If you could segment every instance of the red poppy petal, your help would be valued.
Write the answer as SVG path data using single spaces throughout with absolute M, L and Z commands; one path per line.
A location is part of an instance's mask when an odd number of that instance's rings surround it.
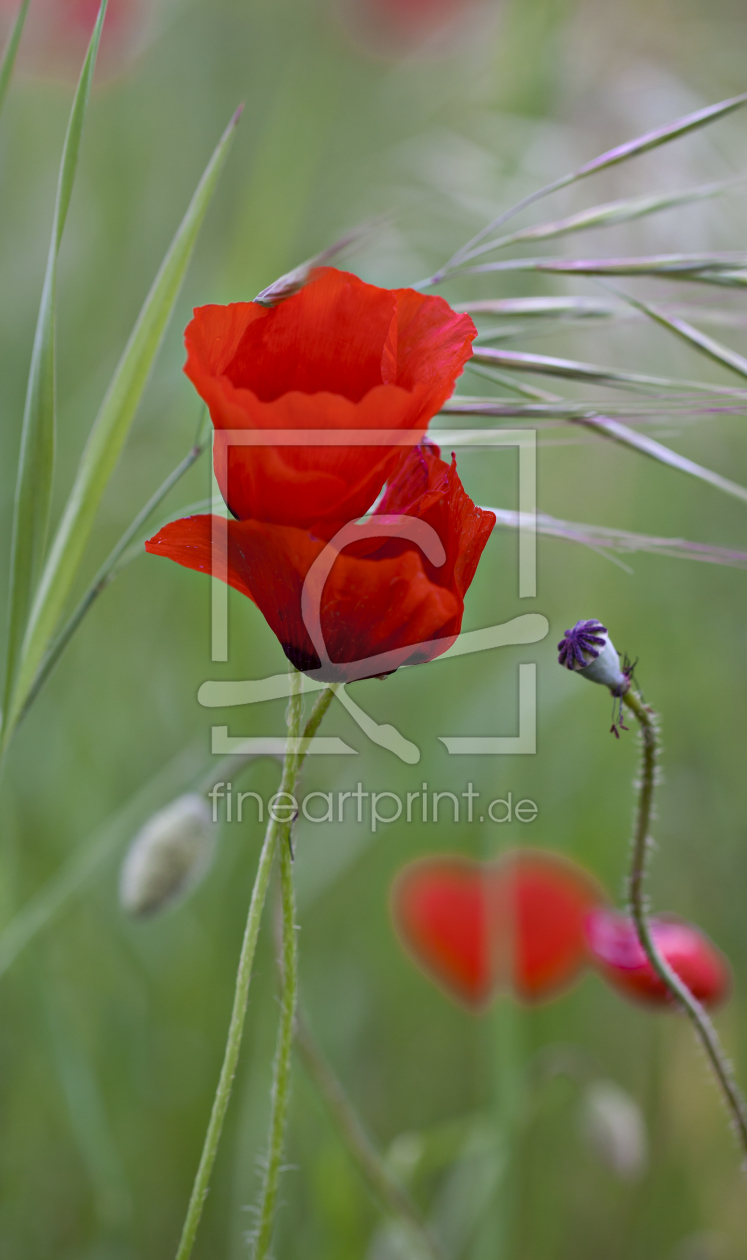
M 557 855 L 536 850 L 521 850 L 506 854 L 498 863 L 484 864 L 463 858 L 425 858 L 409 865 L 398 876 L 392 889 L 393 920 L 409 952 L 428 974 L 458 1000 L 475 1008 L 483 1005 L 501 988 L 512 988 L 518 997 L 529 1003 L 551 998 L 575 979 L 589 958 L 584 927 L 590 908 L 604 902 L 606 896 L 597 881 L 576 864 Z
M 163 555 L 188 568 L 214 575 L 253 600 L 253 596 L 247 581 L 241 552 L 235 535 L 235 523 L 209 514 L 180 519 L 167 525 L 145 543 L 145 550 L 152 554 Z M 227 526 L 227 555 L 219 544 L 212 540 L 219 539 Z
M 639 942 L 634 924 L 628 916 L 612 910 L 594 910 L 587 916 L 586 929 L 591 956 L 608 982 L 625 996 L 654 1006 L 671 1007 L 672 1000 L 666 987 L 653 970 Z M 706 1005 L 713 1006 L 725 999 L 730 986 L 730 971 L 728 962 L 707 936 L 694 926 L 673 916 L 658 916 L 650 920 L 653 937 L 662 955 L 695 996 Z
M 470 1009 L 479 1010 L 490 1000 L 494 991 L 493 967 L 487 943 L 485 868 L 465 858 L 449 858 L 427 858 L 411 864 L 400 873 L 392 887 L 391 908 L 394 922 L 403 944 L 416 963 L 452 997 Z
M 331 523 L 330 533 L 342 524 L 367 512 L 402 454 L 402 446 L 334 444 L 322 447 L 304 442 L 303 432 L 309 429 L 346 430 L 384 429 L 408 435 L 412 428 L 412 397 L 394 385 L 380 385 L 356 405 L 340 395 L 289 393 L 271 404 L 259 403 L 249 394 L 235 390 L 225 378 L 209 380 L 199 391 L 209 404 L 216 430 L 216 473 L 222 493 L 236 516 L 310 528 L 325 520 Z M 223 475 L 219 453 L 222 428 L 241 430 L 295 430 L 299 440 L 291 446 L 228 445 L 228 477 Z M 414 435 L 419 441 L 427 419 Z
M 451 395 L 454 383 L 472 353 L 471 343 L 477 333 L 471 318 L 453 311 L 444 299 L 437 297 L 425 297 L 411 289 L 396 290 L 398 314 L 398 363 L 397 384 L 413 391 L 417 385 L 428 386 L 427 405 L 433 415 Z
M 446 550 L 446 564 L 428 571 L 433 580 L 449 586 L 462 601 L 472 581 L 482 552 L 495 526 L 495 514 L 477 507 L 465 491 L 457 472 L 455 459 L 449 466 L 438 457 L 438 448 L 425 443 L 404 456 L 377 509 L 378 514 L 408 514 L 423 520 L 436 531 Z
M 370 389 L 382 384 L 382 357 L 396 310 L 396 296 L 390 291 L 365 284 L 354 275 L 331 268 L 322 268 L 313 273 L 312 279 L 298 293 L 265 312 L 265 317 L 251 321 L 224 372 L 236 388 L 249 390 L 261 401 L 270 403 L 291 390 L 309 394 L 326 391 L 358 403 Z
M 458 615 L 458 603 L 450 591 L 432 583 L 425 574 L 420 556 L 411 550 L 391 559 L 371 560 L 339 555 L 324 587 L 321 608 L 321 627 L 331 662 L 343 665 L 401 649 L 403 663 L 417 663 L 447 649 L 451 640 L 440 642 Z M 213 517 L 201 515 L 171 523 L 145 544 L 150 553 L 164 555 L 189 568 L 215 575 L 255 601 L 289 657 L 300 669 L 317 669 L 320 662 L 301 616 L 301 595 L 306 575 L 326 544 L 303 531 L 255 522 L 227 521 L 227 561 L 221 561 L 219 546 L 213 555 Z
M 337 558 L 324 586 L 321 602 L 321 626 L 330 660 L 337 664 L 360 661 L 387 652 L 432 641 L 447 633 L 459 610 L 454 594 L 428 580 L 419 554 L 410 550 L 390 559 L 363 559 L 343 553 Z M 301 615 L 301 595 L 306 575 L 327 544 L 304 531 L 252 521 L 231 523 L 231 533 L 241 554 L 242 571 L 260 609 L 291 660 L 301 668 L 316 668 L 320 663 Z M 403 661 L 429 659 L 427 648 L 404 654 Z
M 513 974 L 516 994 L 528 1003 L 547 1000 L 572 983 L 588 960 L 588 950 L 585 927 L 588 911 L 606 901 L 606 895 L 597 881 L 577 864 L 555 853 L 522 849 L 505 855 L 496 866 L 496 882 L 504 912 L 515 916 L 516 940 Z
M 318 270 L 309 284 L 273 309 L 250 303 L 197 309 L 184 337 L 188 353 L 185 371 L 209 406 L 215 429 L 383 429 L 422 432 L 451 390 L 470 352 L 475 329 L 468 316 L 455 314 L 442 299 L 404 291 L 379 290 L 346 273 L 327 268 Z M 219 474 L 220 488 L 235 515 L 310 528 L 320 522 L 342 523 L 367 512 L 400 456 L 400 447 L 298 446 L 277 448 L 235 447 L 229 452 L 227 477 Z
M 526 1003 L 549 999 L 573 982 L 589 958 L 584 924 L 591 909 L 607 900 L 596 879 L 568 859 L 536 849 L 519 849 L 494 863 L 482 863 L 459 857 L 423 858 L 406 866 L 394 882 L 392 896 L 393 921 L 409 953 L 452 997 L 474 1008 L 483 1006 L 501 988 L 510 988 Z

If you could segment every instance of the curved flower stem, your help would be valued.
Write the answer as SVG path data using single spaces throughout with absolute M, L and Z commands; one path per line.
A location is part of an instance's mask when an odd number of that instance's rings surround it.
M 339 1133 L 357 1164 L 361 1173 L 379 1204 L 387 1214 L 402 1224 L 407 1231 L 419 1256 L 426 1260 L 443 1260 L 441 1251 L 431 1236 L 425 1219 L 405 1188 L 393 1174 L 371 1141 L 343 1088 L 321 1051 L 303 1015 L 298 1013 L 296 1028 L 296 1041 L 305 1067 L 337 1127 Z
M 640 726 L 643 750 L 629 887 L 631 909 L 639 941 L 651 965 L 678 1005 L 688 1017 L 707 1057 L 725 1102 L 743 1155 L 747 1158 L 747 1107 L 720 1042 L 716 1030 L 704 1008 L 659 952 L 650 929 L 644 887 L 653 798 L 660 745 L 657 715 L 632 688 L 623 697 L 623 702 L 635 716 Z
M 234 998 L 223 1063 L 200 1159 L 175 1260 L 190 1260 L 217 1153 L 241 1048 L 252 971 L 260 924 L 276 847 L 282 852 L 289 850 L 292 819 L 280 822 L 271 817 L 268 824 L 256 874 L 239 961 Z M 288 742 L 279 791 L 292 795 L 306 754 L 306 740 L 312 738 L 333 698 L 334 687 L 326 688 L 317 700 L 299 742 L 302 701 L 300 675 L 293 671 L 287 716 Z

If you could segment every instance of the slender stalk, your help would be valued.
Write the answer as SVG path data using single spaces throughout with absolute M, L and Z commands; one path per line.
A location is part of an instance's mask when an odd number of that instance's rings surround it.
M 280 1179 L 281 1166 L 291 1087 L 291 1061 L 298 986 L 298 958 L 295 917 L 295 901 L 292 866 L 293 862 L 289 825 L 287 837 L 279 838 L 279 857 L 282 919 L 282 978 L 281 1009 L 273 1071 L 269 1137 L 253 1252 L 255 1260 L 265 1260 L 271 1244 Z M 289 715 L 294 706 L 300 711 L 301 697 L 298 693 L 290 699 Z
M 629 887 L 631 909 L 640 943 L 653 969 L 690 1021 L 705 1053 L 725 1102 L 740 1147 L 747 1162 L 747 1108 L 713 1024 L 704 1008 L 659 952 L 648 922 L 645 889 L 646 864 L 649 844 L 649 833 L 660 745 L 657 715 L 632 688 L 622 698 L 639 723 L 643 748 Z
M 0 65 L 0 110 L 2 110 L 9 87 L 22 34 L 29 6 L 30 0 L 23 0 L 18 12 L 3 54 L 2 61 Z
M 73 635 L 98 597 L 117 575 L 130 557 L 125 555 L 129 545 L 157 507 L 182 477 L 204 452 L 208 439 L 201 424 L 201 430 L 192 448 L 165 480 L 139 512 L 104 562 L 74 611 L 55 637 L 47 650 L 15 720 L 13 730 L 17 729 L 53 671 Z M 8 738 L 13 733 L 9 729 Z
M 230 1097 L 242 1041 L 251 978 L 260 924 L 276 846 L 281 852 L 289 847 L 292 819 L 279 822 L 271 817 L 268 824 L 256 874 L 238 966 L 234 999 L 223 1062 L 212 1110 L 175 1260 L 190 1260 L 216 1157 Z M 334 687 L 324 689 L 315 705 L 299 742 L 301 711 L 301 677 L 293 671 L 292 688 L 288 711 L 288 741 L 279 792 L 293 795 L 300 770 L 306 755 L 306 740 L 313 736 L 334 695 Z
M 406 1190 L 390 1170 L 370 1139 L 343 1088 L 318 1046 L 306 1021 L 299 1012 L 296 1024 L 296 1042 L 306 1069 L 351 1155 L 381 1208 L 406 1229 L 418 1254 L 425 1260 L 442 1260 L 442 1253 L 430 1234 L 426 1220 Z

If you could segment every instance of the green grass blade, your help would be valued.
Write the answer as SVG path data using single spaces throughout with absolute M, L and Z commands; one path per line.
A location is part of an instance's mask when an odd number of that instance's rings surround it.
M 373 239 L 380 230 L 388 221 L 387 216 L 380 216 L 357 226 L 317 254 L 281 276 L 259 293 L 254 300 L 258 304 L 271 307 L 293 295 L 306 285 L 313 270 L 329 263 L 356 250 Z
M 466 262 L 491 251 L 527 241 L 554 239 L 584 230 L 613 226 L 676 207 L 715 196 L 733 186 L 738 180 L 728 180 L 703 185 L 674 193 L 633 197 L 595 206 L 561 219 L 526 228 L 485 243 L 466 254 L 462 261 Z
M 39 888 L 0 933 L 0 978 L 5 974 L 20 953 L 68 906 L 70 902 L 128 842 L 139 828 L 154 812 L 192 784 L 204 768 L 205 755 L 201 740 L 192 742 L 156 773 L 143 787 L 88 838 L 79 845 L 45 884 Z
M 480 329 L 477 345 L 498 337 L 526 336 L 528 329 L 544 331 L 563 325 L 593 321 L 646 321 L 649 317 L 645 312 L 645 304 L 621 293 L 620 300 L 612 302 L 589 297 L 571 296 L 519 297 L 515 298 L 483 299 L 452 304 L 455 311 L 467 313 L 475 317 L 493 316 L 510 322 Z M 695 319 L 700 323 L 725 328 L 747 328 L 747 315 L 740 311 L 712 305 L 667 302 L 657 304 L 656 311 L 665 317 L 689 320 Z M 612 293 L 619 292 L 606 283 L 604 287 Z
M 18 12 L 5 49 L 0 66 L 0 112 L 1 112 L 8 92 L 13 73 L 16 58 L 28 11 L 30 0 L 23 0 Z
M 747 503 L 747 488 L 735 483 L 673 451 L 660 443 L 635 431 L 615 420 L 604 416 L 593 416 L 576 420 L 575 422 L 618 444 L 648 456 L 658 462 L 694 477 L 714 487 L 731 496 Z
M 83 452 L 76 477 L 42 575 L 32 609 L 9 718 L 11 728 L 26 697 L 60 617 L 90 535 L 96 511 L 126 439 L 175 304 L 203 219 L 214 190 L 239 118 L 237 110 L 213 154 L 146 299 L 103 402 Z
M 618 444 L 645 455 L 666 466 L 685 473 L 747 503 L 747 489 L 694 462 L 651 439 L 606 416 L 597 413 L 573 418 L 571 422 Z M 444 447 L 448 448 L 457 442 L 463 447 L 480 448 L 491 444 L 489 432 L 484 429 L 468 430 L 463 429 L 455 431 L 434 430 L 433 434 Z
M 703 269 L 703 271 L 692 276 L 693 281 L 701 283 L 708 283 L 725 287 L 742 288 L 747 286 L 747 270 L 735 270 L 721 269 L 717 271 L 712 269 Z
M 675 316 L 668 315 L 656 307 L 622 293 L 618 293 L 630 306 L 646 315 L 655 322 L 670 331 L 716 363 L 733 371 L 743 379 L 747 379 L 747 359 L 706 334 L 699 331 L 686 321 Z
M 746 397 L 745 391 L 730 387 L 713 385 L 701 382 L 639 374 L 562 358 L 489 347 L 475 349 L 469 362 L 491 367 L 549 375 L 561 378 L 579 380 L 619 388 L 676 390 L 683 393 L 690 391 L 741 398 Z
M 573 320 L 614 318 L 623 308 L 621 303 L 596 298 L 575 296 L 549 296 L 537 296 L 485 299 L 451 303 L 455 311 L 476 316 L 491 316 L 523 320 Z
M 714 283 L 744 284 L 747 280 L 747 257 L 743 254 L 722 255 L 713 253 L 705 255 L 657 255 L 645 257 L 584 259 L 542 257 L 513 259 L 486 263 L 464 268 L 460 275 L 506 272 L 533 272 L 563 275 L 601 276 L 653 276 L 668 280 L 685 280 L 689 282 L 703 280 Z M 719 277 L 717 282 L 712 277 Z
M 597 549 L 607 549 L 621 554 L 645 553 L 709 563 L 747 570 L 747 552 L 676 538 L 649 536 L 607 527 L 564 521 L 539 512 L 536 517 L 536 528 L 540 534 L 577 543 Z M 496 514 L 498 528 L 517 529 L 524 523 L 520 512 L 492 507 L 482 509 Z
M 499 215 L 454 254 L 441 269 L 428 279 L 414 286 L 419 289 L 437 284 L 451 271 L 462 263 L 466 255 L 504 223 L 539 200 L 578 181 L 670 142 L 722 118 L 747 103 L 747 92 L 679 118 L 671 123 L 648 132 L 630 141 L 606 151 L 598 157 L 532 193 Z
M 7 713 L 35 577 L 43 558 L 51 498 L 55 447 L 55 325 L 57 261 L 76 173 L 82 133 L 90 92 L 107 0 L 102 1 L 76 90 L 65 139 L 59 175 L 51 239 L 32 353 L 23 418 L 12 530 L 7 642 L 3 699 L 3 715 Z
M 542 391 L 529 391 L 518 378 L 484 369 L 484 377 L 531 401 L 519 401 L 510 398 L 457 395 L 443 404 L 439 415 L 466 415 L 533 420 L 546 419 L 569 422 L 597 415 L 599 408 L 587 402 L 567 400 Z M 739 400 L 728 406 L 722 396 L 713 399 L 706 395 L 680 397 L 672 400 L 662 398 L 652 403 L 645 400 L 627 400 L 624 406 L 611 406 L 605 401 L 605 415 L 646 423 L 676 420 L 680 416 L 689 420 L 697 416 L 711 417 L 715 414 L 745 415 L 745 403 Z M 430 432 L 435 435 L 439 432 L 434 428 Z
M 145 554 L 141 544 L 135 549 L 128 549 L 151 515 L 181 478 L 199 458 L 208 444 L 209 434 L 198 435 L 198 439 L 192 448 L 156 491 L 136 516 L 110 553 L 75 609 L 51 642 L 44 656 L 15 723 L 17 729 L 53 671 L 71 639 L 99 596 L 135 555 Z M 189 514 L 185 509 L 180 509 L 180 515 Z
M 628 427 L 617 420 L 588 409 L 585 414 L 571 414 L 566 400 L 550 394 L 544 394 L 545 403 L 527 403 L 521 410 L 526 419 L 542 416 L 550 417 L 555 416 L 592 431 L 600 436 L 695 478 L 747 503 L 747 489 L 679 454 L 660 443 Z M 462 399 L 456 397 L 443 406 L 441 414 L 476 414 L 486 416 L 515 415 L 519 411 L 516 404 L 505 406 L 497 399 Z M 454 438 L 434 428 L 433 436 L 447 447 Z M 484 444 L 484 433 L 475 431 L 474 445 Z M 557 404 L 557 411 L 553 411 L 553 404 Z

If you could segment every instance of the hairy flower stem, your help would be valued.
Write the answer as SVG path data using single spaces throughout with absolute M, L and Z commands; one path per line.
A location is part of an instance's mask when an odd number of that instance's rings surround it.
M 279 822 L 271 817 L 268 824 L 256 874 L 239 961 L 233 1005 L 223 1062 L 212 1110 L 179 1244 L 176 1260 L 187 1260 L 191 1256 L 219 1145 L 241 1047 L 252 971 L 262 913 L 266 897 L 275 852 L 290 852 L 290 835 L 293 820 Z M 302 703 L 301 678 L 294 670 L 287 715 L 288 741 L 279 791 L 294 794 L 298 776 L 306 754 L 306 741 L 314 735 L 334 695 L 334 687 L 325 688 L 316 703 L 299 742 Z
M 640 726 L 643 750 L 629 883 L 630 905 L 639 941 L 653 969 L 690 1021 L 706 1055 L 726 1104 L 742 1152 L 747 1162 L 747 1107 L 713 1025 L 704 1008 L 659 952 L 649 926 L 644 888 L 652 807 L 660 745 L 657 715 L 632 688 L 623 697 L 623 702 L 635 716 Z
M 408 1193 L 391 1171 L 371 1141 L 344 1090 L 319 1048 L 305 1019 L 299 1013 L 296 1028 L 296 1043 L 308 1074 L 318 1091 L 342 1138 L 379 1205 L 394 1220 L 400 1222 L 412 1241 L 415 1254 L 423 1260 L 442 1260 L 442 1254 L 429 1232 L 427 1223 Z

